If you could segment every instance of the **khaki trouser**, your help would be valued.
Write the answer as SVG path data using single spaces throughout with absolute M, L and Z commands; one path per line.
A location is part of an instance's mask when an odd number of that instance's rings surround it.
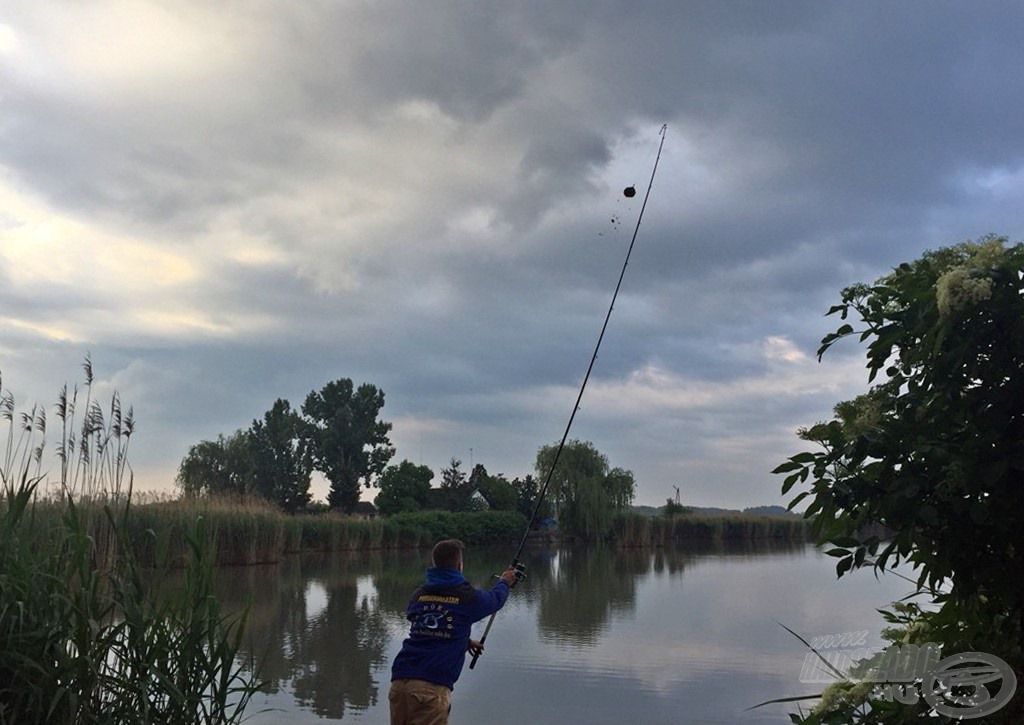
M 450 708 L 450 700 L 451 690 L 444 686 L 417 679 L 399 679 L 392 681 L 389 694 L 391 725 L 447 725 Z

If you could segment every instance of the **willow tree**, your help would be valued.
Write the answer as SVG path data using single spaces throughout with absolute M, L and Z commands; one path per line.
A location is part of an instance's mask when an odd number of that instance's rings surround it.
M 252 467 L 248 431 L 239 430 L 229 436 L 219 435 L 215 441 L 205 440 L 190 447 L 180 464 L 174 481 L 183 494 L 192 496 L 203 495 L 221 495 L 243 497 L 251 491 Z
M 566 531 L 588 538 L 601 538 L 610 531 L 614 515 L 626 510 L 632 502 L 635 492 L 635 482 L 632 472 L 619 468 L 610 469 L 607 457 L 600 453 L 592 443 L 572 440 L 565 443 L 551 478 L 549 494 L 557 509 L 558 521 Z M 539 480 L 546 480 L 558 450 L 558 444 L 543 446 L 537 453 L 535 468 Z
M 841 340 L 852 337 L 867 343 L 868 392 L 835 406 L 835 418 L 800 431 L 801 439 L 816 444 L 815 450 L 797 454 L 775 470 L 786 476 L 782 493 L 805 485 L 789 507 L 804 503 L 818 541 L 831 543 L 840 576 L 867 564 L 882 572 L 904 562 L 916 572 L 920 589 L 934 594 L 937 610 L 920 614 L 918 630 L 950 652 L 992 652 L 1012 665 L 1020 677 L 1024 655 L 1024 418 L 1024 244 L 1009 246 L 1004 238 L 989 238 L 929 252 L 873 283 L 848 287 L 827 314 L 840 316 L 843 324 L 822 340 L 818 359 Z M 1019 702 L 997 714 L 1014 723 L 1024 706 Z M 880 526 L 891 532 L 891 537 L 867 534 Z M 871 722 L 887 722 L 880 705 Z

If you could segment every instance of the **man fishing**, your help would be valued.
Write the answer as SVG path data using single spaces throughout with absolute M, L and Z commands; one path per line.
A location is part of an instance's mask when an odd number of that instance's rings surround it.
M 482 643 L 470 639 L 471 625 L 501 609 L 517 579 L 517 570 L 510 566 L 489 591 L 475 589 L 463 576 L 463 542 L 453 539 L 438 541 L 432 552 L 433 567 L 427 569 L 426 582 L 414 591 L 407 607 L 407 617 L 411 623 L 410 634 L 404 641 L 392 667 L 392 679 L 389 699 L 392 725 L 447 725 L 451 692 L 462 670 L 467 651 L 476 655 L 483 649 Z

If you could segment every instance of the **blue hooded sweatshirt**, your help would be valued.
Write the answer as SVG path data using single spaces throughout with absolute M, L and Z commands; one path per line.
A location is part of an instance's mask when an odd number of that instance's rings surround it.
M 476 589 L 467 582 L 459 570 L 429 567 L 425 583 L 415 590 L 407 607 L 407 618 L 411 623 L 410 632 L 392 666 L 392 679 L 420 679 L 452 689 L 462 670 L 471 633 L 471 625 L 497 611 L 504 605 L 510 591 L 507 583 L 499 580 L 490 591 Z

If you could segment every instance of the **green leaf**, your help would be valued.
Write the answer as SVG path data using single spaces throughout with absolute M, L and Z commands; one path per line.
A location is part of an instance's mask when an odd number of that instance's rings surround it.
M 781 464 L 771 471 L 772 474 L 779 474 L 803 468 L 801 464 L 791 459 L 783 464 Z
M 817 459 L 817 454 L 806 452 L 802 452 L 791 457 L 790 460 L 799 464 L 806 464 L 815 462 Z
M 792 474 L 786 478 L 782 487 L 781 490 L 782 495 L 787 494 L 792 487 L 800 480 L 800 472 Z
M 894 546 L 890 545 L 876 558 L 874 564 L 877 571 L 884 571 L 886 570 L 889 558 L 896 552 Z
M 796 505 L 805 498 L 810 495 L 811 495 L 811 491 L 805 491 L 801 493 L 788 504 L 787 509 L 792 511 Z
M 861 547 L 856 550 L 854 557 L 854 567 L 859 568 L 863 565 L 866 554 L 866 548 Z

